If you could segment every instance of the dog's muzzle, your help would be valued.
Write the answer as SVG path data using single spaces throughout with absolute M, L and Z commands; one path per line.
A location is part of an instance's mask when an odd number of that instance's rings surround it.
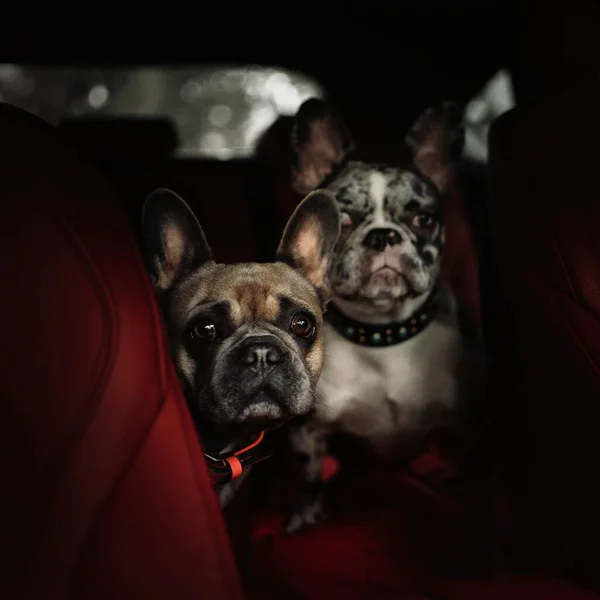
M 276 336 L 268 334 L 247 336 L 240 344 L 237 350 L 237 353 L 240 365 L 256 373 L 260 372 L 264 373 L 270 370 L 280 363 L 288 352 L 288 350 Z
M 235 423 L 250 422 L 264 426 L 285 420 L 297 413 L 307 391 L 304 383 L 308 376 L 300 354 L 275 333 L 263 329 L 248 332 L 226 346 L 216 358 L 211 383 L 214 395 L 214 421 Z M 306 382 L 310 387 L 310 381 Z
M 402 241 L 402 237 L 399 232 L 394 229 L 386 228 L 377 228 L 369 231 L 362 241 L 362 244 L 365 248 L 379 252 L 383 252 L 386 248 L 400 244 Z

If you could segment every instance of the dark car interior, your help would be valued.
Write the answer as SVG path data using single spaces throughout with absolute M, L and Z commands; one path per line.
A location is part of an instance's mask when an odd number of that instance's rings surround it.
M 600 159 L 600 4 L 594 0 L 406 2 L 372 2 L 283 7 L 281 19 L 267 14 L 198 35 L 184 33 L 186 21 L 168 33 L 147 35 L 140 29 L 35 32 L 0 26 L 0 179 L 2 186 L 3 359 L 0 364 L 0 462 L 4 480 L 0 536 L 5 548 L 0 587 L 2 598 L 335 599 L 487 600 L 538 598 L 574 600 L 600 598 L 600 484 L 598 478 L 600 403 L 600 198 L 596 181 Z M 417 473 L 387 470 L 374 463 L 334 483 L 335 516 L 307 531 L 287 536 L 282 530 L 283 510 L 290 496 L 284 450 L 260 465 L 223 513 L 213 492 L 204 455 L 171 361 L 160 316 L 142 259 L 140 217 L 144 199 L 155 187 L 171 187 L 195 210 L 219 262 L 272 261 L 281 230 L 301 198 L 291 187 L 291 122 L 301 102 L 312 96 L 326 98 L 346 120 L 360 160 L 394 163 L 402 159 L 405 132 L 423 108 L 449 98 L 463 110 L 467 140 L 459 178 L 443 207 L 447 234 L 441 275 L 482 328 L 488 372 L 490 432 L 481 473 L 432 485 Z M 223 23 L 223 7 L 197 7 L 205 23 Z M 421 458 L 428 469 L 438 469 L 441 458 L 431 451 Z

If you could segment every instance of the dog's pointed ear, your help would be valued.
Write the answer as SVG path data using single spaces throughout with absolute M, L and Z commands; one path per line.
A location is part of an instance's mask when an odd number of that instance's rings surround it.
M 300 193 L 305 194 L 317 188 L 333 170 L 336 165 L 340 164 L 353 149 L 353 143 L 346 126 L 340 117 L 336 115 L 326 103 L 316 98 L 312 98 L 302 103 L 294 120 L 291 143 L 294 154 L 294 163 L 292 167 L 292 181 L 294 189 Z
M 437 106 L 430 107 L 421 114 L 413 125 L 405 139 L 406 143 L 411 151 L 414 163 L 418 170 L 433 182 L 440 191 L 445 192 L 451 183 L 455 175 L 456 167 L 461 158 L 464 146 L 465 138 L 464 125 L 461 111 L 455 103 L 446 101 Z
M 164 188 L 153 190 L 146 199 L 142 213 L 142 225 L 146 246 L 150 273 L 155 289 L 159 291 L 165 291 L 194 270 L 213 258 L 201 226 L 190 208 L 176 193 Z
M 333 194 L 324 190 L 319 190 L 311 193 L 299 204 L 285 227 L 277 252 L 277 260 L 285 262 L 297 270 L 312 283 L 316 290 L 324 307 L 329 299 L 330 292 L 328 284 L 327 273 L 340 232 L 341 220 L 340 211 Z

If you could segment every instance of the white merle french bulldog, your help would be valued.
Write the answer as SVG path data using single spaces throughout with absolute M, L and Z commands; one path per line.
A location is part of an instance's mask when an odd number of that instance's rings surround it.
M 457 462 L 476 451 L 479 432 L 475 415 L 483 385 L 483 370 L 477 336 L 466 335 L 456 299 L 439 280 L 441 252 L 444 244 L 443 197 L 453 179 L 464 143 L 464 131 L 459 108 L 449 102 L 426 110 L 415 122 L 406 139 L 410 157 L 406 164 L 382 165 L 347 160 L 353 144 L 344 123 L 324 102 L 312 98 L 302 105 L 296 117 L 292 138 L 297 163 L 293 167 L 294 188 L 303 193 L 321 187 L 335 193 L 342 215 L 342 230 L 327 272 L 333 297 L 325 316 L 326 361 L 318 386 L 319 399 L 313 418 L 292 432 L 291 445 L 301 470 L 303 482 L 297 503 L 286 522 L 286 532 L 296 531 L 323 518 L 322 460 L 330 432 L 341 431 L 364 440 L 380 460 L 410 459 L 421 452 L 428 437 L 436 431 L 449 431 L 456 441 Z
M 181 198 L 168 189 L 157 189 L 146 199 L 143 212 L 143 225 L 150 273 L 165 321 L 170 349 L 187 401 L 197 426 L 222 505 L 230 499 L 248 472 L 248 468 L 262 457 L 257 445 L 264 432 L 309 412 L 314 404 L 316 386 L 324 360 L 322 313 L 329 296 L 325 275 L 340 229 L 339 210 L 330 192 L 318 191 L 308 195 L 299 205 L 287 224 L 274 263 L 216 264 L 196 216 Z

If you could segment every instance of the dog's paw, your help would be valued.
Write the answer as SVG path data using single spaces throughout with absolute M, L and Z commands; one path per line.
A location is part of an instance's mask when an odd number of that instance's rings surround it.
M 284 528 L 285 533 L 291 534 L 323 521 L 327 516 L 320 500 L 316 500 L 305 505 L 301 508 L 293 512 L 286 522 Z

